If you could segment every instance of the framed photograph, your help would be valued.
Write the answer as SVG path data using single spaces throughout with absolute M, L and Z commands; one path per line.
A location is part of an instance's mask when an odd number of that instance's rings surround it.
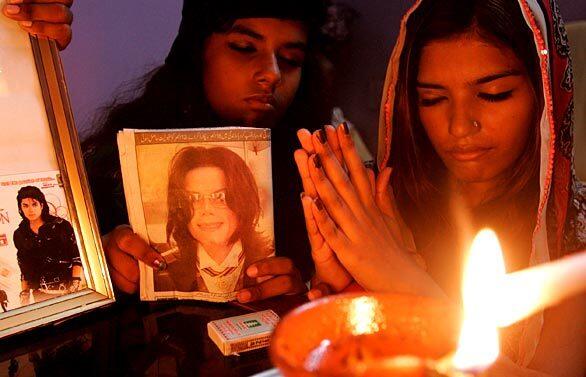
M 249 128 L 204 128 L 184 130 L 124 130 L 117 134 L 125 193 L 130 222 L 133 229 L 165 258 L 167 267 L 159 272 L 140 262 L 140 291 L 142 300 L 189 299 L 224 302 L 233 300 L 238 290 L 259 282 L 245 274 L 247 267 L 255 262 L 274 255 L 274 233 L 270 136 L 270 130 Z
M 0 139 L 0 246 L 0 338 L 38 326 L 47 324 L 114 302 L 114 297 L 91 199 L 58 51 L 54 42 L 29 36 L 12 21 L 0 16 L 0 120 L 2 135 Z

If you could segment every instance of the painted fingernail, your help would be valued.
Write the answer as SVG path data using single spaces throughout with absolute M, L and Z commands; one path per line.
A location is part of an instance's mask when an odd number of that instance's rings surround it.
M 326 140 L 326 138 L 324 130 L 321 129 L 316 132 L 316 135 L 318 139 L 321 144 L 325 144 Z
M 321 199 L 320 198 L 316 198 L 318 199 L 315 199 L 315 204 L 318 210 L 321 211 L 323 210 L 323 203 Z
M 163 260 L 155 260 L 153 263 L 154 266 L 160 271 L 162 271 L 166 269 L 167 267 L 167 263 Z
M 363 164 L 365 168 L 374 170 L 375 166 L 375 161 L 373 160 L 366 160 L 368 161 L 364 161 Z
M 20 27 L 29 28 L 33 25 L 33 22 L 31 21 L 23 21 L 19 22 Z
M 250 266 L 247 270 L 247 275 L 250 277 L 256 277 L 258 273 L 258 268 L 255 266 Z
M 238 291 L 237 297 L 240 302 L 248 302 L 251 298 L 252 297 L 250 292 L 248 290 L 244 290 L 239 292 Z
M 344 121 L 342 124 L 342 128 L 345 134 L 348 135 L 350 134 L 350 132 L 347 122 Z
M 315 154 L 314 157 L 313 162 L 316 169 L 321 169 L 322 165 L 321 159 L 319 155 Z
M 314 300 L 320 298 L 322 295 L 320 291 L 318 290 L 312 290 L 308 292 L 308 296 L 309 300 Z
M 18 14 L 20 11 L 20 6 L 14 5 L 6 5 L 5 7 L 5 11 L 7 14 L 14 15 Z
M 306 196 L 305 192 L 301 192 L 300 195 L 301 200 L 304 200 L 302 199 Z

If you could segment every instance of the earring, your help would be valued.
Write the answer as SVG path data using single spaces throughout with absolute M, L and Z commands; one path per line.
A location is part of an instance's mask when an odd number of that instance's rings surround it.
M 478 122 L 475 120 L 474 119 L 473 124 L 475 128 L 480 128 L 480 126 L 479 122 Z

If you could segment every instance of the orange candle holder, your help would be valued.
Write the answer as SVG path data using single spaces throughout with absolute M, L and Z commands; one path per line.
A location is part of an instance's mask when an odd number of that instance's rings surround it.
M 351 294 L 327 297 L 301 306 L 284 317 L 276 328 L 271 340 L 270 357 L 275 366 L 287 377 L 316 376 L 391 376 L 395 377 L 436 376 L 442 375 L 434 369 L 437 362 L 456 350 L 461 322 L 461 312 L 459 308 L 445 301 L 423 297 L 389 294 Z

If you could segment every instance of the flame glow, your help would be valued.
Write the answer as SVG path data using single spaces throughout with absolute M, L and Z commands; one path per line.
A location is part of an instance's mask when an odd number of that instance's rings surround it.
M 453 360 L 453 364 L 456 369 L 463 371 L 483 369 L 487 367 L 495 361 L 499 354 L 499 341 L 494 304 L 497 300 L 498 289 L 505 274 L 504 262 L 500 245 L 494 232 L 485 229 L 478 233 L 471 247 L 464 273 L 462 293 L 463 295 L 464 319 L 460 336 L 458 349 Z
M 373 297 L 360 297 L 352 300 L 349 310 L 349 322 L 351 329 L 353 335 L 358 335 L 371 334 L 376 332 L 379 330 L 380 312 L 379 304 Z

